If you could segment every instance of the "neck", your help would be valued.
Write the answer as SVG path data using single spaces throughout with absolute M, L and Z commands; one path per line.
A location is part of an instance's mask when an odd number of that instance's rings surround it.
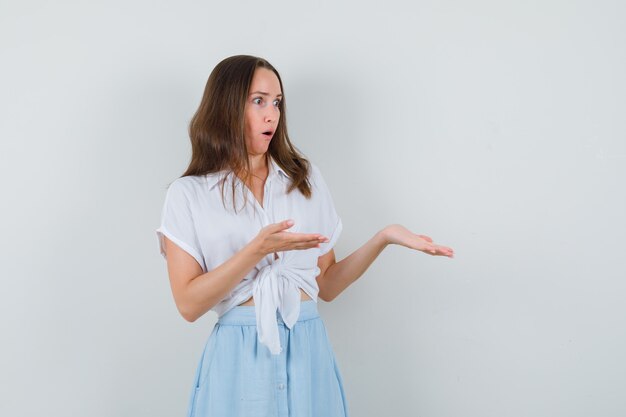
M 263 154 L 257 155 L 249 155 L 249 161 L 251 168 L 252 173 L 264 172 L 267 167 L 266 155 L 264 152 Z

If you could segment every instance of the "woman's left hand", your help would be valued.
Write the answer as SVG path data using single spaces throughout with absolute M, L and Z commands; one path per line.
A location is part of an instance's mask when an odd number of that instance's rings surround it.
M 398 244 L 413 249 L 419 250 L 430 255 L 437 256 L 447 256 L 451 258 L 455 257 L 453 249 L 442 245 L 434 244 L 432 239 L 428 236 L 415 234 L 410 231 L 400 224 L 393 224 L 384 228 L 382 231 L 383 237 L 384 235 L 388 244 Z

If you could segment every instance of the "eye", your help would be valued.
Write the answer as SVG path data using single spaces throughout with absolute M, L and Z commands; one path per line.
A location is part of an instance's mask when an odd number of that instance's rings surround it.
M 261 104 L 256 100 L 261 100 L 262 102 L 263 98 L 261 97 L 257 97 L 252 100 L 254 104 Z M 279 107 L 281 103 L 282 100 L 280 99 L 278 99 L 274 101 L 276 103 L 276 107 Z

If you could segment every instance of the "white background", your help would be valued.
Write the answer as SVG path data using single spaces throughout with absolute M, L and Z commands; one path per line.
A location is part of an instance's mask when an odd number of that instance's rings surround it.
M 192 324 L 177 313 L 155 234 L 167 184 L 182 174 L 191 156 L 186 127 L 200 100 L 209 73 L 220 60 L 239 53 L 266 57 L 283 76 L 290 136 L 298 148 L 321 168 L 345 226 L 335 251 L 341 261 L 387 224 L 397 223 L 455 249 L 456 258 L 435 257 L 400 246 L 389 246 L 359 280 L 332 302 L 318 304 L 343 374 L 351 416 L 501 417 L 626 416 L 626 244 L 626 79 L 626 6 L 620 1 L 424 1 L 418 2 L 156 1 L 56 2 L 3 0 L 0 4 L 0 74 L 1 274 L 0 416 L 184 416 L 198 358 L 217 317 L 211 312 Z

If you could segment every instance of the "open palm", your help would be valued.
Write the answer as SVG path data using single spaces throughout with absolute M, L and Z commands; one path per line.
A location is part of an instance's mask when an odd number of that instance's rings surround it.
M 454 255 L 454 252 L 452 248 L 433 243 L 433 240 L 429 236 L 416 234 L 407 229 L 403 226 L 399 224 L 394 224 L 385 227 L 384 232 L 388 243 L 401 245 L 409 248 L 418 250 L 434 256 L 447 256 L 453 259 Z

